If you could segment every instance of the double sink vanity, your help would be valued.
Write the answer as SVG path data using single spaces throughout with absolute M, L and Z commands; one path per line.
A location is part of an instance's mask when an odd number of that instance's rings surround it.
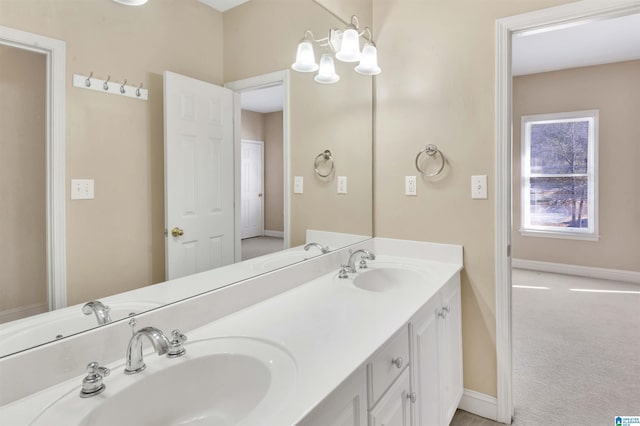
M 463 248 L 458 246 L 375 238 L 136 316 L 135 325 L 126 319 L 65 339 L 0 359 L 0 423 L 15 425 L 271 425 L 437 426 L 448 425 L 462 396 L 462 362 L 460 284 Z M 182 279 L 180 285 L 202 285 L 213 278 L 209 271 Z M 138 340 L 146 343 L 140 360 L 132 337 L 132 324 Z M 139 371 L 125 375 L 133 362 Z

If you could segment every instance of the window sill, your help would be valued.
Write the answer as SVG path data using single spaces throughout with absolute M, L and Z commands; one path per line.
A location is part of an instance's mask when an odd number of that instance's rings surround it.
M 542 230 L 520 229 L 520 235 L 527 237 L 540 237 L 544 238 L 567 239 L 573 240 L 592 241 L 599 241 L 599 235 L 597 234 L 584 233 L 568 232 L 546 231 Z

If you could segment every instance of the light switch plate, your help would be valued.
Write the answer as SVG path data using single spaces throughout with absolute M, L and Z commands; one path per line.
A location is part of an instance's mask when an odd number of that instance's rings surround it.
M 410 196 L 415 196 L 417 195 L 417 191 L 416 176 L 405 176 L 405 195 Z
M 487 182 L 487 175 L 475 175 L 471 177 L 471 199 L 488 199 Z
M 71 179 L 71 200 L 79 200 L 94 199 L 94 179 Z
M 347 192 L 347 177 L 345 176 L 338 176 L 337 179 L 337 193 L 340 194 L 346 194 Z
M 303 177 L 301 176 L 294 176 L 294 187 L 293 192 L 297 194 L 302 194 L 303 192 Z

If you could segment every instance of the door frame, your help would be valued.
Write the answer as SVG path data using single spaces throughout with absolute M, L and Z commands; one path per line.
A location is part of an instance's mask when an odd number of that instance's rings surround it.
M 291 210 L 290 189 L 290 175 L 291 171 L 290 160 L 290 97 L 289 70 L 283 70 L 231 82 L 225 84 L 224 87 L 231 89 L 237 94 L 234 98 L 235 158 L 235 165 L 236 175 L 235 182 L 236 206 L 236 261 L 241 261 L 240 246 L 240 224 L 241 219 L 239 206 L 240 198 L 240 146 L 241 132 L 240 93 L 275 86 L 282 85 L 284 90 L 283 121 L 283 194 L 284 204 L 283 208 L 284 234 L 284 249 L 290 248 L 290 214 Z
M 261 185 L 261 201 L 262 209 L 261 207 L 260 228 L 260 236 L 264 236 L 265 226 L 265 202 L 265 156 L 264 141 L 261 141 L 241 138 L 241 145 L 244 143 L 258 145 L 261 147 L 261 166 L 262 170 Z M 241 203 L 240 204 L 240 214 L 242 217 L 242 212 Z
M 512 146 L 512 84 L 511 61 L 511 39 L 513 34 L 525 34 L 531 31 L 548 31 L 558 27 L 589 21 L 598 20 L 640 13 L 640 0 L 610 0 L 606 3 L 589 0 L 583 0 L 567 4 L 499 19 L 496 21 L 495 138 L 496 195 L 495 206 L 495 256 L 496 294 L 496 343 L 497 365 L 497 393 L 496 420 L 510 425 L 514 411 L 512 392 L 512 330 L 511 251 L 512 205 L 511 190 L 512 166 L 511 150 Z
M 46 133 L 46 232 L 47 286 L 49 311 L 67 306 L 66 272 L 66 211 L 65 126 L 65 89 L 66 43 L 63 41 L 11 28 L 0 26 L 0 44 L 44 54 L 47 60 Z

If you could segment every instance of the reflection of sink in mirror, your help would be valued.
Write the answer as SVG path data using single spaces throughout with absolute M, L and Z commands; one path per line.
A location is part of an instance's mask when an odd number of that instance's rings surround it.
M 402 286 L 426 283 L 426 276 L 414 270 L 395 267 L 381 267 L 383 268 L 368 269 L 363 271 L 361 269 L 353 279 L 353 285 L 364 290 L 376 292 L 382 292 L 397 289 Z
M 113 367 L 110 375 L 105 378 L 106 390 L 98 396 L 85 399 L 79 397 L 77 386 L 38 415 L 32 425 L 76 424 L 86 426 L 114 425 L 189 424 L 226 426 L 247 424 L 269 424 L 268 417 L 278 412 L 283 407 L 295 389 L 297 367 L 292 357 L 282 349 L 261 340 L 237 337 L 195 341 L 186 345 L 187 355 L 172 359 L 153 355 L 146 357 L 147 367 L 144 372 L 132 375 L 122 374 L 121 365 Z
M 95 315 L 85 315 L 82 311 L 82 304 L 11 322 L 5 325 L 0 325 L 0 340 L 2 344 L 0 348 L 0 357 L 8 354 L 43 343 L 53 341 L 98 326 Z M 128 317 L 133 313 L 140 313 L 161 306 L 161 303 L 148 301 L 128 301 L 107 303 L 111 309 L 109 313 L 113 321 Z

